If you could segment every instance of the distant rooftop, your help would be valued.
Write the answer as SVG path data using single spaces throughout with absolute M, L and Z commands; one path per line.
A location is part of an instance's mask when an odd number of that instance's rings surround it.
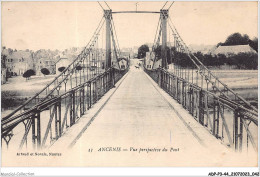
M 31 53 L 30 52 L 22 51 L 16 51 L 15 53 L 14 51 L 11 55 L 7 55 L 8 60 L 9 58 L 14 60 L 23 59 L 21 58 L 26 59 L 32 59 Z
M 258 53 L 255 50 L 248 45 L 235 45 L 231 46 L 220 46 L 213 51 L 212 54 L 216 54 L 214 55 L 221 54 L 231 54 L 246 53 Z

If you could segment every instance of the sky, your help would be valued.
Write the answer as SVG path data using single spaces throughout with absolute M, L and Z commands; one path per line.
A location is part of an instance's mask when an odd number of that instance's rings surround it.
M 97 2 L 84 2 L 2 2 L 2 46 L 13 48 L 20 50 L 29 49 L 33 50 L 46 49 L 63 49 L 73 47 L 82 47 L 86 45 L 90 39 L 103 15 L 103 11 Z M 176 1 L 170 9 L 169 14 L 176 28 L 187 45 L 194 44 L 214 45 L 220 42 L 224 42 L 227 36 L 235 32 L 239 32 L 243 34 L 248 34 L 250 38 L 258 37 L 258 24 L 257 17 L 258 11 L 257 1 L 253 2 L 184 2 Z M 113 16 L 119 43 L 121 48 L 126 47 L 140 46 L 145 43 L 151 43 L 153 42 L 159 18 L 159 14 L 113 14 Z M 119 11 L 136 10 L 136 4 L 137 2 L 115 2 L 107 1 L 112 11 Z M 138 2 L 137 10 L 159 11 L 166 2 Z M 105 40 L 104 33 L 104 29 L 102 29 L 102 42 Z M 105 3 L 101 2 L 103 7 L 107 9 Z M 170 3 L 169 1 L 166 8 Z

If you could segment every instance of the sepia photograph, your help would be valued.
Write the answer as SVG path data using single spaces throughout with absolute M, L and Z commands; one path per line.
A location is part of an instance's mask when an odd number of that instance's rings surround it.
M 258 167 L 258 14 L 258 1 L 252 1 L 66 1 L 49 2 L 45 1 L 1 1 L 1 160 L 2 167 Z M 256 171 L 247 175 L 255 176 L 260 174 Z

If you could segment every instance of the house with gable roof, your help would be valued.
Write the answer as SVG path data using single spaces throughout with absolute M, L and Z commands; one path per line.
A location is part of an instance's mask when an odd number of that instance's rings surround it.
M 252 48 L 248 45 L 233 45 L 231 46 L 220 46 L 216 48 L 216 49 L 211 52 L 212 56 L 213 55 L 223 54 L 227 56 L 233 55 L 236 55 L 240 53 L 253 53 L 257 54 L 257 52 Z

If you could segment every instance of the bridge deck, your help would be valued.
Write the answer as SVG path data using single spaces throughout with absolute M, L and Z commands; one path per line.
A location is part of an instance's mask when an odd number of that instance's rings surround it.
M 98 112 L 90 126 L 87 126 L 86 130 L 80 132 L 74 142 L 72 149 L 68 149 L 69 156 L 69 160 L 62 160 L 61 163 L 72 166 L 135 166 L 209 166 L 228 165 L 226 166 L 241 165 L 249 166 L 257 162 L 254 159 L 253 162 L 244 161 L 244 163 L 239 160 L 242 156 L 238 156 L 223 145 L 198 123 L 177 103 L 157 86 L 141 69 L 131 68 L 128 74 L 114 93 L 103 106 L 100 112 Z M 121 152 L 99 151 L 101 147 L 121 147 Z M 167 148 L 168 152 L 152 152 L 140 151 L 140 148 L 145 149 L 149 148 L 153 150 Z M 52 149 L 60 148 L 62 144 L 57 143 Z M 94 149 L 90 153 L 89 149 Z M 175 150 L 170 152 L 171 148 Z M 75 128 L 79 132 L 79 128 Z M 138 151 L 130 151 L 134 149 Z

